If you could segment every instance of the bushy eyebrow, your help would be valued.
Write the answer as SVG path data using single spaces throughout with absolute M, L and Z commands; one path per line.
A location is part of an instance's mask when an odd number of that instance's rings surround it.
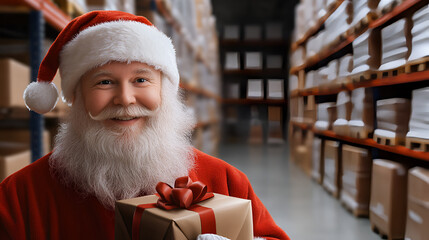
M 154 73 L 154 72 L 148 69 L 142 68 L 138 69 L 137 69 L 132 72 L 135 74 L 148 74 L 153 75 Z
M 109 71 L 105 70 L 101 70 L 99 71 L 98 71 L 91 76 L 91 78 L 95 79 L 96 78 L 100 76 L 110 76 L 112 73 Z

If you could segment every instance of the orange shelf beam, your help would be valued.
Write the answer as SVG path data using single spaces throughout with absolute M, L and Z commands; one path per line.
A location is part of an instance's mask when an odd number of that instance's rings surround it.
M 26 6 L 32 9 L 42 11 L 44 17 L 47 22 L 55 28 L 60 31 L 71 21 L 71 18 L 68 16 L 61 10 L 50 0 L 2 0 L 0 4 L 7 6 Z
M 366 138 L 368 139 L 359 139 L 346 136 L 341 136 L 332 131 L 327 130 L 323 131 L 314 129 L 312 125 L 303 123 L 290 122 L 295 126 L 305 130 L 311 130 L 316 134 L 340 140 L 346 142 L 353 143 L 358 145 L 367 146 L 379 149 L 383 151 L 389 152 L 409 157 L 426 161 L 429 161 L 429 152 L 425 152 L 415 151 L 407 148 L 403 146 L 391 146 L 379 144 L 372 139 Z
M 249 104 L 259 104 L 278 105 L 282 105 L 287 104 L 287 100 L 283 99 L 223 99 L 222 103 L 225 104 L 244 104 L 242 105 Z
M 387 13 L 379 18 L 375 20 L 369 24 L 369 28 L 373 29 L 381 26 L 393 18 L 399 15 L 409 9 L 415 5 L 425 1 L 426 0 L 406 0 L 399 5 L 394 8 L 391 12 Z

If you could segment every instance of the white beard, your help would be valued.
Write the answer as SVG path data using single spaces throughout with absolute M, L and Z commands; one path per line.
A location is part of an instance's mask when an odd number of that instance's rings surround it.
M 192 115 L 187 112 L 185 107 L 179 99 L 176 92 L 168 81 L 163 81 L 162 98 L 161 106 L 154 112 L 153 116 L 147 116 L 143 130 L 127 127 L 110 130 L 103 126 L 101 122 L 92 119 L 85 111 L 80 91 L 77 91 L 77 96 L 69 115 L 60 126 L 59 131 L 55 139 L 55 146 L 50 161 L 51 168 L 67 185 L 71 185 L 83 194 L 95 195 L 100 202 L 106 207 L 113 208 L 116 200 L 131 198 L 154 193 L 156 184 L 161 181 L 173 185 L 176 178 L 187 175 L 194 163 L 194 156 L 190 138 L 195 121 Z

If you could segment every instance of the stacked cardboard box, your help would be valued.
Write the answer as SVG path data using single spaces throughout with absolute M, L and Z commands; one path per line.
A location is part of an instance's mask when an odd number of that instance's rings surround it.
M 372 175 L 370 209 L 370 222 L 382 235 L 387 235 L 389 239 L 403 239 L 405 234 L 406 212 L 407 202 L 407 171 L 406 167 L 398 163 L 392 161 L 380 159 L 373 160 Z
M 31 152 L 29 149 L 27 144 L 8 142 L 0 142 L 0 182 L 7 177 L 15 172 L 28 165 L 31 161 Z
M 408 190 L 407 213 L 406 228 L 405 235 L 405 239 L 420 240 L 428 239 L 427 238 L 429 235 L 429 228 L 426 226 L 429 221 L 429 170 L 419 167 L 414 168 L 410 169 L 408 177 Z
M 401 144 L 405 142 L 405 137 L 408 131 L 408 123 L 409 123 L 411 107 L 410 100 L 402 98 L 390 98 L 390 99 L 377 100 L 377 110 L 376 114 L 377 122 L 377 128 L 374 132 L 374 140 L 382 144 L 389 145 L 397 145 Z
M 370 191 L 371 185 L 371 169 L 372 161 L 371 156 L 368 150 L 348 145 L 342 145 L 342 187 L 340 197 L 340 201 L 357 216 L 369 216 L 369 211 Z
M 340 143 L 336 141 L 325 140 L 324 152 L 324 166 L 323 187 L 335 197 L 338 198 L 340 193 L 341 187 L 341 169 L 342 171 L 341 162 L 341 158 Z
M 30 71 L 29 67 L 13 59 L 9 58 L 1 59 L 0 60 L 0 107 L 26 107 L 23 99 L 23 93 L 30 81 Z

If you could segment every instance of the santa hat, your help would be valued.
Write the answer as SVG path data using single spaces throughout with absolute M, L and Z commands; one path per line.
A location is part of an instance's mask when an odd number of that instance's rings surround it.
M 58 91 L 52 81 L 58 69 L 61 76 L 61 85 L 64 100 L 68 103 L 72 102 L 75 89 L 82 75 L 93 68 L 103 65 L 111 61 L 128 62 L 136 61 L 148 64 L 159 70 L 163 73 L 163 77 L 168 79 L 177 90 L 179 83 L 179 75 L 176 62 L 175 51 L 170 38 L 154 27 L 150 21 L 143 17 L 117 11 L 93 11 L 76 18 L 69 23 L 60 33 L 43 60 L 39 69 L 37 81 L 29 84 L 24 93 L 24 100 L 29 109 L 41 114 L 51 111 L 55 106 L 59 98 Z

